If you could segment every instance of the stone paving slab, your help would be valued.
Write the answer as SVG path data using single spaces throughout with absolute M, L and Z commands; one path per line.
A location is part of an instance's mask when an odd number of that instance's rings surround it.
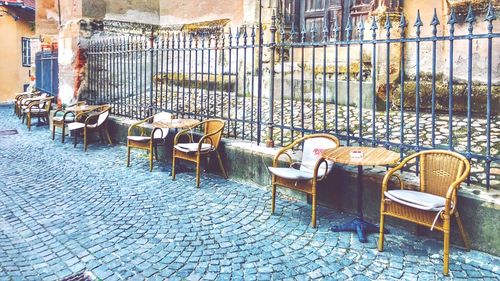
M 270 193 L 265 189 L 224 179 L 216 175 L 206 173 L 202 176 L 200 189 L 195 188 L 194 172 L 181 173 L 175 182 L 169 177 L 170 165 L 156 163 L 153 172 L 148 172 L 148 162 L 144 154 L 134 153 L 131 167 L 125 167 L 125 147 L 90 143 L 88 153 L 84 152 L 81 143 L 74 149 L 71 143 L 61 144 L 59 139 L 52 141 L 47 127 L 33 127 L 30 133 L 12 114 L 11 107 L 0 107 L 0 130 L 17 129 L 19 134 L 0 137 L 0 280 L 56 280 L 87 270 L 102 280 L 305 280 L 313 279 L 334 280 L 400 280 L 442 280 L 442 242 L 413 235 L 405 231 L 391 228 L 382 254 L 376 250 L 377 235 L 371 234 L 367 244 L 360 243 L 354 233 L 334 233 L 329 231 L 330 225 L 352 220 L 351 215 L 320 207 L 318 211 L 319 225 L 317 229 L 310 228 L 310 206 L 304 203 L 278 199 L 276 215 L 270 215 Z M 460 248 L 451 247 L 450 279 L 469 279 L 500 280 L 500 258 L 477 251 L 466 252 Z

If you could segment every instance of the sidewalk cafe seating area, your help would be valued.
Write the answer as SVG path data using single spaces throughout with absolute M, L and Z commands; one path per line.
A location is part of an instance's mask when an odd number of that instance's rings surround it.
M 358 193 L 361 192 L 362 165 L 378 165 L 395 166 L 388 170 L 383 179 L 381 190 L 380 225 L 376 226 L 363 220 L 361 200 L 358 200 L 358 214 L 359 220 L 379 230 L 378 250 L 383 252 L 385 216 L 389 216 L 419 224 L 444 233 L 444 243 L 443 274 L 448 276 L 449 270 L 450 226 L 452 217 L 455 217 L 461 236 L 467 249 L 471 247 L 457 209 L 457 190 L 470 174 L 470 162 L 463 156 L 457 153 L 444 150 L 431 150 L 414 153 L 399 162 L 399 154 L 382 148 L 370 148 L 340 147 L 340 140 L 331 134 L 310 134 L 297 139 L 277 151 L 273 159 L 272 166 L 268 168 L 271 178 L 271 213 L 275 214 L 277 186 L 302 192 L 311 196 L 311 227 L 316 228 L 317 224 L 316 212 L 318 183 L 330 175 L 335 164 L 350 164 L 358 166 Z M 158 160 L 158 146 L 166 144 L 170 129 L 175 131 L 172 150 L 172 180 L 175 180 L 178 161 L 183 160 L 196 164 L 196 188 L 200 187 L 201 163 L 206 169 L 209 157 L 214 156 L 224 178 L 228 178 L 219 150 L 226 121 L 219 119 L 209 119 L 202 121 L 195 119 L 174 119 L 171 113 L 160 112 L 131 125 L 128 129 L 127 142 L 127 167 L 130 166 L 131 148 L 148 151 L 150 172 L 153 168 L 153 155 Z M 82 135 L 84 151 L 87 151 L 90 132 L 98 132 L 101 141 L 112 143 L 108 128 L 111 105 L 87 105 L 83 100 L 63 109 L 58 109 L 53 113 L 52 137 L 54 141 L 56 128 L 62 128 L 62 140 L 64 144 L 65 126 L 70 131 L 76 148 L 78 136 Z M 14 105 L 14 113 L 19 117 L 26 118 L 30 130 L 32 118 L 37 117 L 48 123 L 53 97 L 38 93 L 30 94 L 17 95 Z M 419 190 L 406 189 L 399 173 L 409 163 L 416 163 L 420 164 Z M 360 153 L 365 150 L 365 163 L 363 157 L 342 163 L 338 155 L 341 150 L 348 151 L 342 157 L 349 157 L 349 153 L 355 150 Z M 398 189 L 390 189 L 389 184 L 394 178 L 399 184 Z M 152 132 L 147 132 L 146 127 L 151 122 Z M 377 157 L 379 164 L 369 160 Z M 367 242 L 366 238 L 360 238 L 360 242 Z M 383 150 L 387 151 L 384 155 L 378 153 Z

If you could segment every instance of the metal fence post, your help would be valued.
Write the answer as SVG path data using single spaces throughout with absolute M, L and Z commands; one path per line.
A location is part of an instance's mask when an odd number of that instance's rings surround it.
M 152 116 L 153 114 L 153 100 L 154 72 L 154 44 L 155 38 L 154 34 L 154 30 L 152 27 L 149 41 L 150 39 L 150 83 L 149 98 L 149 102 L 148 117 Z
M 274 122 L 273 118 L 274 114 L 274 83 L 275 67 L 275 63 L 276 33 L 277 30 L 276 25 L 276 17 L 275 12 L 273 9 L 272 22 L 270 27 L 271 37 L 269 46 L 270 52 L 270 66 L 269 101 L 269 119 L 267 124 L 268 132 L 268 138 L 266 141 L 266 147 L 274 147 L 273 132 L 273 128 Z

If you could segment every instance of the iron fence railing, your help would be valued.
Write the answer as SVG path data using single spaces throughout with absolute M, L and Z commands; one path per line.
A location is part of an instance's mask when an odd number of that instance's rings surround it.
M 57 96 L 58 92 L 58 73 L 59 75 L 58 66 L 58 53 L 50 51 L 44 51 L 36 53 L 35 57 L 35 61 L 36 89 L 54 96 Z
M 492 76 L 494 65 L 499 64 L 499 57 L 493 54 L 493 46 L 498 46 L 499 33 L 493 33 L 494 12 L 490 4 L 482 32 L 473 33 L 479 25 L 470 8 L 463 22 L 458 23 L 454 10 L 448 16 L 447 31 L 438 36 L 439 20 L 435 13 L 429 24 L 428 36 L 422 36 L 423 21 L 418 13 L 411 31 L 404 16 L 387 15 L 385 19 L 373 18 L 368 26 L 361 20 L 356 28 L 348 21 L 345 30 L 345 39 L 340 40 L 338 24 L 298 31 L 293 26 L 288 33 L 285 28 L 276 26 L 274 15 L 270 28 L 259 36 L 261 28 L 242 27 L 233 32 L 195 36 L 183 33 L 148 36 L 125 36 L 91 40 L 88 50 L 88 99 L 92 102 L 113 104 L 114 114 L 134 118 L 143 118 L 159 111 L 169 111 L 180 117 L 205 118 L 221 118 L 227 121 L 227 136 L 273 145 L 282 145 L 306 133 L 323 132 L 334 134 L 348 145 L 380 145 L 399 151 L 402 157 L 413 152 L 440 147 L 462 153 L 473 163 L 473 174 L 468 181 L 488 187 L 500 187 L 500 149 L 500 96 L 492 93 L 500 88 L 499 79 Z M 459 35 L 454 33 L 456 28 L 467 32 Z M 352 38 L 354 28 L 359 37 Z M 418 173 L 419 167 L 417 162 L 413 169 Z M 392 26 L 399 20 L 398 29 Z M 261 38 L 269 38 L 265 44 Z

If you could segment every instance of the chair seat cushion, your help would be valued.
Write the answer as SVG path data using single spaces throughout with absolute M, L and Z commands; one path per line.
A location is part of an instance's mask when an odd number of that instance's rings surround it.
M 76 122 L 72 122 L 67 125 L 69 130 L 74 130 L 81 129 L 85 127 L 85 124 L 84 123 Z
M 180 143 L 176 145 L 175 144 L 175 149 L 187 153 L 197 152 L 199 143 Z M 212 147 L 211 145 L 206 143 L 202 143 L 201 148 L 201 152 L 205 152 L 213 148 Z
M 292 168 L 282 167 L 268 167 L 269 171 L 273 174 L 281 178 L 289 179 L 294 180 L 310 180 L 313 178 L 313 174 L 305 171 Z
M 127 136 L 127 139 L 132 141 L 141 142 L 147 142 L 151 140 L 151 137 L 147 136 Z
M 32 107 L 31 110 L 32 113 L 45 113 L 46 111 L 46 109 L 42 108 L 38 108 Z M 26 109 L 24 110 L 27 112 L 30 110 Z
M 66 116 L 66 118 L 64 118 L 64 121 L 67 122 L 73 122 L 75 118 L 73 117 L 75 116 Z M 54 119 L 53 120 L 58 122 L 62 122 L 63 120 L 63 116 L 56 116 L 52 118 Z
M 423 210 L 434 211 L 439 211 L 443 209 L 445 205 L 446 199 L 443 197 L 427 193 L 417 191 L 409 190 L 392 190 L 384 192 L 386 197 L 398 203 L 419 209 Z

